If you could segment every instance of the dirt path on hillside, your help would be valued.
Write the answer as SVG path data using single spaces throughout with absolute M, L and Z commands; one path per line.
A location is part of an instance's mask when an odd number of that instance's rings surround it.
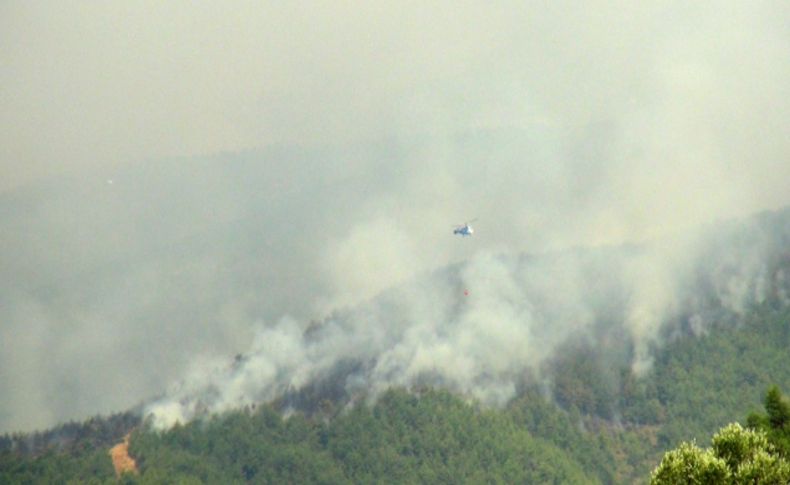
M 135 474 L 138 472 L 135 460 L 128 454 L 128 449 L 130 434 L 127 434 L 122 442 L 112 447 L 109 451 L 116 474 L 119 478 L 123 472 L 131 472 Z

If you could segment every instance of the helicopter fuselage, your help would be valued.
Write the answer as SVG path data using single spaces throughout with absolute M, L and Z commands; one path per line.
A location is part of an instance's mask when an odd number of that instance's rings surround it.
M 470 225 L 466 224 L 467 225 L 460 226 L 454 229 L 453 234 L 457 234 L 462 236 L 464 237 L 468 236 L 472 236 L 474 232 L 473 228 Z

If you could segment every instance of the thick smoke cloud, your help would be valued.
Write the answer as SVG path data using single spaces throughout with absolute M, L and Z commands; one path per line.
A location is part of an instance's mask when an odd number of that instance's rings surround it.
M 240 352 L 266 359 L 247 371 L 267 383 L 267 366 L 289 376 L 291 387 L 334 365 L 328 343 L 351 352 L 358 343 L 379 353 L 364 385 L 408 383 L 431 368 L 458 389 L 495 402 L 511 394 L 513 366 L 537 367 L 566 335 L 596 325 L 576 262 L 551 267 L 563 277 L 533 281 L 497 255 L 666 238 L 695 226 L 789 204 L 790 10 L 784 1 L 690 5 L 686 2 L 553 2 L 549 4 L 430 2 L 293 6 L 286 4 L 124 4 L 4 2 L 0 9 L 0 394 L 0 430 L 30 429 L 95 413 L 122 409 L 163 392 L 193 369 L 201 378 L 186 378 L 184 387 L 221 386 L 219 402 L 237 403 L 261 392 L 250 379 L 221 384 L 206 367 Z M 634 369 L 649 368 L 651 342 L 661 342 L 667 315 L 679 309 L 699 244 L 689 236 L 626 264 L 614 281 L 632 281 L 635 295 L 624 320 L 635 347 Z M 391 310 L 357 323 L 359 332 L 329 332 L 323 345 L 292 340 L 314 319 L 357 305 L 447 263 L 469 261 L 461 278 L 474 297 L 460 313 L 449 308 L 456 290 L 440 284 L 414 290 Z M 734 251 L 732 264 L 713 285 L 737 312 L 744 295 L 762 292 L 752 284 L 769 251 L 746 259 Z M 449 238 L 450 225 L 477 217 L 478 235 L 464 241 Z M 571 326 L 546 328 L 533 306 L 550 304 Z M 397 327 L 373 332 L 379 317 Z M 700 333 L 709 327 L 702 313 L 695 321 Z M 487 375 L 501 375 L 486 388 L 478 384 Z
M 626 364 L 640 377 L 652 366 L 651 349 L 673 338 L 693 338 L 723 325 L 739 323 L 748 308 L 771 299 L 773 304 L 787 305 L 786 263 L 776 262 L 790 240 L 790 210 L 739 223 L 734 231 L 716 227 L 671 241 L 664 240 L 633 249 L 619 248 L 568 251 L 539 257 L 513 257 L 480 252 L 464 264 L 429 274 L 390 290 L 348 312 L 341 312 L 307 329 L 289 317 L 262 329 L 254 338 L 249 352 L 234 361 L 197 361 L 186 377 L 163 398 L 144 408 L 155 427 L 166 427 L 204 415 L 280 398 L 299 407 L 299 393 L 306 389 L 316 402 L 329 394 L 347 399 L 372 399 L 391 386 L 443 385 L 488 405 L 502 406 L 515 396 L 520 385 L 551 382 L 551 359 L 583 342 L 612 355 L 613 375 Z

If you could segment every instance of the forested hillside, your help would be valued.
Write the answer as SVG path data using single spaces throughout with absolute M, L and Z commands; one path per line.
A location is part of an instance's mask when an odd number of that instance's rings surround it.
M 39 2 L 0 0 L 0 484 L 225 483 L 512 483 L 669 484 L 704 461 L 700 482 L 790 482 L 790 405 L 780 396 L 790 388 L 790 1 L 702 2 L 374 2 Z M 727 454 L 729 445 L 749 453 Z
M 0 458 L 0 481 L 11 483 L 114 482 L 115 476 L 108 452 L 111 442 L 132 429 L 130 452 L 137 462 L 140 473 L 123 478 L 131 483 L 157 483 L 182 478 L 184 483 L 227 483 L 252 481 L 266 483 L 361 483 L 374 481 L 411 482 L 477 481 L 563 483 L 644 483 L 664 451 L 692 438 L 705 443 L 716 429 L 762 408 L 761 399 L 771 382 L 790 389 L 790 369 L 784 364 L 790 339 L 790 310 L 767 303 L 754 308 L 741 325 L 721 329 L 699 338 L 679 339 L 657 352 L 654 371 L 642 379 L 624 378 L 618 386 L 597 378 L 602 360 L 592 350 L 568 356 L 556 365 L 564 369 L 554 385 L 556 399 L 547 398 L 546 389 L 527 388 L 503 410 L 482 407 L 450 392 L 427 389 L 392 390 L 371 406 L 362 401 L 341 409 L 329 400 L 319 404 L 311 415 L 288 411 L 281 401 L 202 419 L 161 432 L 131 418 L 94 419 L 81 426 L 82 432 L 69 434 L 66 426 L 47 434 L 6 436 Z
M 662 277 L 660 265 L 642 263 L 655 254 L 651 248 L 634 246 L 577 251 L 571 254 L 486 259 L 483 273 L 474 273 L 474 266 L 453 266 L 386 293 L 369 304 L 337 313 L 302 330 L 292 322 L 269 328 L 260 340 L 266 344 L 239 355 L 217 373 L 131 412 L 64 425 L 41 433 L 7 435 L 0 439 L 0 483 L 113 482 L 116 478 L 108 451 L 130 434 L 128 450 L 138 469 L 123 479 L 133 483 L 159 483 L 170 479 L 187 483 L 299 483 L 442 482 L 637 483 L 646 481 L 664 452 L 686 441 L 706 442 L 716 430 L 761 409 L 761 398 L 771 385 L 790 390 L 790 366 L 786 366 L 790 337 L 790 257 L 788 253 L 790 210 L 758 215 L 745 223 L 726 223 L 709 232 L 681 279 L 665 286 L 677 295 L 658 308 L 648 296 L 661 295 L 661 291 L 640 292 L 640 286 Z M 437 302 L 423 295 L 411 300 L 416 289 L 443 295 L 440 309 L 418 306 Z M 474 275 L 488 286 L 472 287 L 470 296 L 458 291 L 459 283 L 475 284 Z M 634 267 L 651 270 L 635 279 L 627 275 Z M 510 336 L 529 345 L 529 353 L 506 339 Z M 496 286 L 495 275 L 511 286 Z

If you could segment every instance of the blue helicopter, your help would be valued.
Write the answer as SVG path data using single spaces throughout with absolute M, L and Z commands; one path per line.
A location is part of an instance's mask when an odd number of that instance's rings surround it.
M 470 221 L 463 224 L 454 226 L 453 234 L 457 235 L 461 235 L 462 237 L 473 236 L 474 230 L 470 223 L 478 219 L 474 219 Z

